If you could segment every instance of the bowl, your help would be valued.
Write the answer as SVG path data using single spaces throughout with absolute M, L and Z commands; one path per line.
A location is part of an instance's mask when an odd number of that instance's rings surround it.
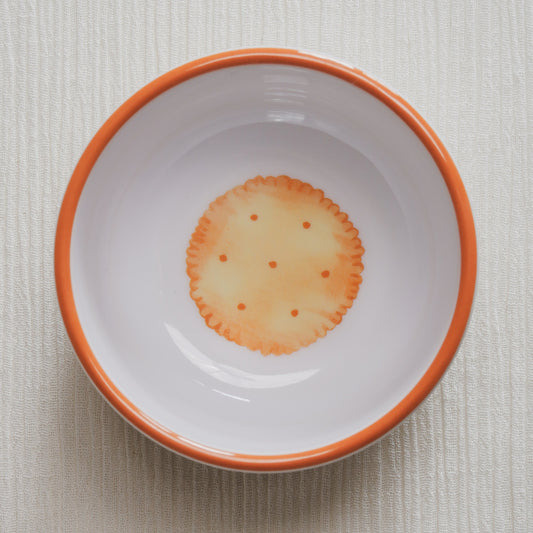
M 190 458 L 224 468 L 254 471 L 282 471 L 310 467 L 336 460 L 376 442 L 414 410 L 438 382 L 452 359 L 466 327 L 474 292 L 476 269 L 475 231 L 469 202 L 457 170 L 440 140 L 418 113 L 401 98 L 360 71 L 330 60 L 292 50 L 251 48 L 206 57 L 170 71 L 136 93 L 107 120 L 86 148 L 68 184 L 58 220 L 55 254 L 56 289 L 64 322 L 83 369 L 109 403 L 130 423 L 159 444 Z

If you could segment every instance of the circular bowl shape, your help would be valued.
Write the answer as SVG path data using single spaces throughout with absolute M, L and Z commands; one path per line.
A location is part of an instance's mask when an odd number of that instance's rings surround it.
M 452 359 L 467 323 L 475 286 L 476 248 L 473 220 L 464 187 L 446 149 L 422 118 L 403 100 L 361 72 L 332 61 L 289 50 L 263 49 L 230 52 L 201 59 L 169 72 L 143 88 L 116 111 L 95 136 L 78 163 L 66 192 L 58 222 L 55 256 L 56 282 L 62 315 L 75 350 L 88 375 L 110 404 L 134 426 L 162 445 L 191 458 L 222 467 L 255 471 L 279 471 L 315 466 L 343 457 L 379 439 L 409 414 L 431 392 Z M 204 213 L 216 212 L 202 261 L 188 269 Z M 267 184 L 298 188 L 296 201 L 270 194 Z M 243 203 L 242 184 L 264 183 L 250 205 Z M 341 274 L 356 279 L 349 294 L 330 289 Z M 215 325 L 202 310 L 204 297 L 224 315 Z M 283 315 L 283 323 L 257 311 L 261 302 Z M 244 320 L 245 313 L 257 313 L 262 322 L 257 328 Z M 199 289 L 192 286 L 198 268 L 205 282 Z M 247 291 L 241 302 L 237 299 L 241 279 Z M 260 334 L 269 341 L 261 345 L 249 332 Z M 313 286 L 312 298 L 301 289 Z M 298 263 L 302 277 L 292 275 Z M 219 273 L 232 268 L 230 278 Z

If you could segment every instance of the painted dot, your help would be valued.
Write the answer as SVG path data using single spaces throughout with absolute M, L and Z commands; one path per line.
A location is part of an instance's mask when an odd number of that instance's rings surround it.
M 303 227 L 306 229 L 308 229 L 311 225 L 308 221 L 304 221 L 306 222 L 303 222 Z
M 223 254 L 219 256 L 219 260 L 222 262 L 226 262 L 227 260 L 227 256 L 224 254 Z
M 245 304 L 241 303 L 239 303 L 237 307 L 240 310 L 244 310 L 246 308 Z
M 271 261 L 270 260 L 269 265 L 272 268 L 276 268 L 277 266 L 277 262 L 275 261 Z
M 258 215 L 256 214 L 252 214 L 250 217 L 250 218 L 252 221 L 256 221 L 258 219 Z
M 294 318 L 295 317 L 298 315 L 298 311 L 297 309 L 293 309 L 291 312 L 291 314 Z
M 321 274 L 323 278 L 325 278 L 329 277 L 330 273 L 328 270 L 326 270 L 321 273 Z

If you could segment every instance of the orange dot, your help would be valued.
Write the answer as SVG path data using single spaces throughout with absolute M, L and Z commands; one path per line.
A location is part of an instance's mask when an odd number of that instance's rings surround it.
M 291 311 L 291 315 L 294 317 L 296 317 L 298 315 L 298 311 L 299 310 L 295 309 Z
M 323 278 L 325 278 L 329 277 L 330 273 L 328 270 L 326 270 L 321 273 L 321 274 Z
M 237 307 L 240 310 L 244 310 L 246 308 L 245 304 L 241 303 L 239 303 Z
M 272 268 L 276 268 L 277 266 L 277 262 L 275 261 L 271 261 L 270 260 L 269 265 Z
M 304 221 L 306 222 L 303 222 L 303 227 L 306 229 L 308 229 L 311 225 L 308 221 Z
M 252 214 L 250 217 L 250 219 L 254 221 L 258 219 L 258 215 L 256 214 Z
M 227 256 L 224 254 L 223 254 L 219 256 L 219 260 L 222 262 L 228 261 L 227 260 Z

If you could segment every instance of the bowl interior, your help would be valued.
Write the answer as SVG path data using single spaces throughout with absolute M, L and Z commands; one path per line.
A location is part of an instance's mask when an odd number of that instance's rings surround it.
M 458 295 L 461 256 L 457 221 L 450 196 L 437 165 L 416 135 L 391 109 L 367 92 L 333 76 L 307 68 L 277 64 L 251 64 L 222 69 L 197 76 L 161 94 L 136 113 L 109 142 L 90 173 L 76 212 L 71 243 L 71 274 L 74 298 L 84 334 L 104 371 L 127 398 L 154 420 L 200 446 L 247 454 L 270 455 L 300 452 L 333 443 L 360 431 L 388 412 L 411 390 L 431 364 L 449 328 Z M 346 212 L 358 230 L 365 250 L 363 280 L 357 298 L 339 326 L 311 345 L 289 355 L 264 356 L 228 341 L 207 328 L 190 296 L 185 264 L 187 244 L 201 214 L 218 195 L 256 175 L 282 175 L 302 180 L 320 189 Z

